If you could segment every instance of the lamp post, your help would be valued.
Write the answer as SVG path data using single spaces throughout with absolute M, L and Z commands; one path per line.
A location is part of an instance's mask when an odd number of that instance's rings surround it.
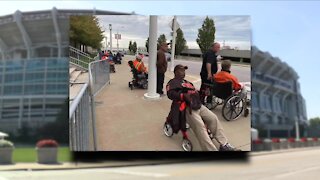
M 112 24 L 109 24 L 110 36 L 110 50 L 112 53 Z
M 172 71 L 173 73 L 174 67 L 174 61 L 175 51 L 176 37 L 177 33 L 176 32 L 177 28 L 177 24 L 176 20 L 177 22 L 176 18 L 178 17 L 174 16 L 172 28 L 173 30 L 173 37 L 171 47 L 171 56 L 170 71 Z

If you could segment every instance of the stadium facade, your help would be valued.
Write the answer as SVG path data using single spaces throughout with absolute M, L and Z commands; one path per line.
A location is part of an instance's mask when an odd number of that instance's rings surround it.
M 300 85 L 298 81 L 299 77 L 297 73 L 287 63 L 283 62 L 278 58 L 273 56 L 267 52 L 261 52 L 257 47 L 252 47 L 252 93 L 252 127 L 259 129 L 259 136 L 268 137 L 295 137 L 295 123 L 297 122 L 303 128 L 307 123 L 307 118 L 305 101 L 301 94 Z
M 11 132 L 17 132 L 24 124 L 29 127 L 37 127 L 42 125 L 47 122 L 54 121 L 61 110 L 61 106 L 69 96 L 69 60 L 68 56 L 69 38 L 69 17 L 72 15 L 119 15 L 124 13 L 96 10 L 59 10 L 54 8 L 51 10 L 29 12 L 23 12 L 17 11 L 13 14 L 0 17 L 0 131 Z

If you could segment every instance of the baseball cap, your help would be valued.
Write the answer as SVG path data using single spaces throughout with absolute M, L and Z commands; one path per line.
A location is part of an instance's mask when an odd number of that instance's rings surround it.
M 184 66 L 180 64 L 179 64 L 175 66 L 174 71 L 175 73 L 177 70 L 184 69 L 184 70 L 188 69 L 188 66 Z

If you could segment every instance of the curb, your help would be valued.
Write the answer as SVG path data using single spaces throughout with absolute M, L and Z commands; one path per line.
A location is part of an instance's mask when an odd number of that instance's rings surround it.
M 320 151 L 320 147 L 305 147 L 303 148 L 299 148 L 287 149 L 281 150 L 267 151 L 263 151 L 257 152 L 251 151 L 249 154 L 249 156 L 256 156 L 269 155 L 276 154 L 287 153 L 306 150 L 310 150 L 319 149 Z
M 144 161 L 142 162 L 138 160 L 136 162 L 132 162 L 128 161 L 118 163 L 120 162 L 118 161 L 105 163 L 101 162 L 94 163 L 90 163 L 80 164 L 83 162 L 75 162 L 71 164 L 71 162 L 69 167 L 60 167 L 56 165 L 49 165 L 33 163 L 28 163 L 28 164 L 37 166 L 38 165 L 42 167 L 18 167 L 14 168 L 15 164 L 7 166 L 11 166 L 12 167 L 5 168 L 1 168 L 1 165 L 0 168 L 0 172 L 3 171 L 33 171 L 54 170 L 63 170 L 84 169 L 103 168 L 124 167 L 137 166 L 154 165 L 169 164 L 173 164 L 185 162 L 191 162 L 198 161 L 198 159 L 187 159 L 189 160 L 183 159 L 185 160 L 166 160 L 158 162 L 159 161 L 151 161 L 153 160 L 148 161 Z M 18 164 L 16 164 L 16 165 L 20 165 Z

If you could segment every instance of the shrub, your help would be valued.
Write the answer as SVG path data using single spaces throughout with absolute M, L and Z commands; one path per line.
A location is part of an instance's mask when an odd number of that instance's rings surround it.
M 288 142 L 295 142 L 295 138 L 288 138 Z
M 272 142 L 275 143 L 280 143 L 280 139 L 278 138 L 272 138 Z
M 45 140 L 41 140 L 37 142 L 36 146 L 37 148 L 52 147 L 57 147 L 59 146 L 57 142 L 55 140 L 51 139 L 43 139 Z
M 318 141 L 318 139 L 319 138 L 315 137 L 314 136 L 313 141 Z
M 264 142 L 260 139 L 257 139 L 252 141 L 254 145 L 255 144 L 262 144 Z
M 14 147 L 14 144 L 10 141 L 2 139 L 0 141 L 0 148 L 13 147 Z
M 308 141 L 306 137 L 304 137 L 299 140 L 302 142 L 307 142 Z

